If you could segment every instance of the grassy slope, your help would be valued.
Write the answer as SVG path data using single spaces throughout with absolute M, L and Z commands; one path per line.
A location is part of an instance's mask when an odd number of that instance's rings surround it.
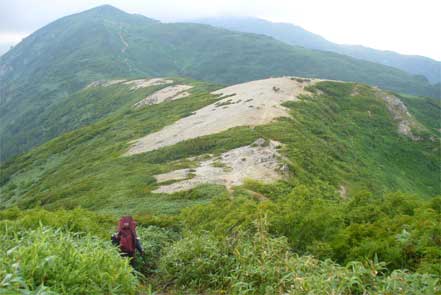
M 426 140 L 416 142 L 397 134 L 396 126 L 381 99 L 376 98 L 368 86 L 358 86 L 359 95 L 351 96 L 353 84 L 345 83 L 325 82 L 318 85 L 323 94 L 308 98 L 303 101 L 289 104 L 293 119 L 282 119 L 272 124 L 251 129 L 245 127 L 231 129 L 225 132 L 187 141 L 155 151 L 130 157 L 120 157 L 127 148 L 129 141 L 161 128 L 216 100 L 206 92 L 213 90 L 216 86 L 198 82 L 185 81 L 195 85 L 192 96 L 179 100 L 152 106 L 137 111 L 128 107 L 150 89 L 144 93 L 134 92 L 124 96 L 124 103 L 113 112 L 94 123 L 63 135 L 2 166 L 1 202 L 5 207 L 17 204 L 27 208 L 39 205 L 51 208 L 59 207 L 70 208 L 80 205 L 95 210 L 103 211 L 160 214 L 172 214 L 178 212 L 181 208 L 204 202 L 225 192 L 222 187 L 206 185 L 189 192 L 167 195 L 151 194 L 151 190 L 157 186 L 152 175 L 196 164 L 183 158 L 208 152 L 218 153 L 253 142 L 256 138 L 263 137 L 278 140 L 286 144 L 283 153 L 293 162 L 290 166 L 293 175 L 286 185 L 293 186 L 299 183 L 311 183 L 317 180 L 324 180 L 338 188 L 343 183 L 351 193 L 363 188 L 378 193 L 400 190 L 426 196 L 432 196 L 440 193 L 438 172 L 440 166 L 439 143 L 427 140 L 428 136 L 436 134 L 431 126 L 427 126 Z M 113 90 L 103 88 L 96 90 L 96 98 L 103 103 L 120 102 L 120 93 L 115 85 Z M 418 112 L 433 116 L 417 98 L 412 98 L 414 102 L 410 108 L 419 117 Z M 89 97 L 90 89 L 76 95 L 85 98 Z M 424 124 L 436 122 L 435 117 L 420 121 Z M 115 96 L 98 95 L 99 91 L 115 93 Z M 98 101 L 93 101 L 81 107 L 87 109 Z
M 163 24 L 139 15 L 131 15 L 108 6 L 104 6 L 61 19 L 37 31 L 0 58 L 0 79 L 2 98 L 0 109 L 0 137 L 2 138 L 0 160 L 4 160 L 21 153 L 60 134 L 61 130 L 53 127 L 59 123 L 51 115 L 71 99 L 70 95 L 92 81 L 107 78 L 147 76 L 185 76 L 208 81 L 232 84 L 270 76 L 289 75 L 308 76 L 368 83 L 392 90 L 417 94 L 439 96 L 439 89 L 398 70 L 380 65 L 350 58 L 333 53 L 314 51 L 299 47 L 292 47 L 268 37 L 227 31 L 203 25 L 191 24 Z M 129 45 L 124 51 L 124 39 Z

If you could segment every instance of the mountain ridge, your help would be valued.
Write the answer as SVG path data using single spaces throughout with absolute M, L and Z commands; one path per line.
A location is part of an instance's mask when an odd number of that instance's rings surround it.
M 234 86 L 234 96 L 228 88 L 182 78 L 146 79 L 142 81 L 128 79 L 91 85 L 78 93 L 66 110 L 71 110 L 74 120 L 68 123 L 78 128 L 61 135 L 2 165 L 0 201 L 6 207 L 17 205 L 23 208 L 31 208 L 37 205 L 49 208 L 74 208 L 78 206 L 101 211 L 115 211 L 122 200 L 128 205 L 123 209 L 134 213 L 159 214 L 174 214 L 182 208 L 209 201 L 211 197 L 225 192 L 225 186 L 234 191 L 255 186 L 248 178 L 260 180 L 275 179 L 275 183 L 261 184 L 273 188 L 320 182 L 326 182 L 337 191 L 342 188 L 349 195 L 364 189 L 380 194 L 398 190 L 430 197 L 438 194 L 439 136 L 436 126 L 437 112 L 426 108 L 435 100 L 399 96 L 362 84 L 332 81 L 319 81 L 311 85 L 309 78 L 285 77 L 250 82 Z M 153 143 L 163 140 L 159 133 L 165 132 L 172 126 L 192 127 L 183 124 L 193 117 L 192 126 L 203 125 L 198 114 L 204 109 L 211 110 L 213 116 L 235 109 L 245 114 L 249 108 L 256 109 L 256 115 L 264 120 L 243 115 L 251 121 L 241 122 L 228 129 L 214 129 L 195 137 L 185 138 L 131 154 L 127 153 L 138 139 L 148 135 Z M 263 102 L 272 108 L 280 102 L 287 113 L 276 112 L 276 117 L 267 121 L 267 111 L 259 112 Z M 164 100 L 141 107 L 135 107 L 141 101 L 158 97 L 158 93 L 169 94 Z M 183 88 L 188 94 L 172 99 L 177 94 L 166 90 L 176 85 L 187 85 L 192 87 Z M 286 88 L 282 82 L 307 90 L 285 97 Z M 108 106 L 99 112 L 94 120 L 87 119 L 95 105 Z M 266 88 L 265 101 L 246 98 Z M 62 125 L 65 117 L 63 111 L 56 120 Z M 211 121 L 204 128 L 215 127 L 217 121 Z M 81 115 L 85 115 L 86 125 L 80 123 Z M 67 178 L 69 182 L 60 181 Z
M 202 23 L 233 30 L 267 35 L 292 45 L 302 46 L 306 48 L 334 52 L 360 59 L 382 64 L 398 68 L 414 75 L 423 75 L 433 84 L 441 82 L 441 61 L 419 55 L 411 55 L 398 53 L 390 50 L 384 50 L 374 49 L 367 46 L 360 45 L 340 44 L 332 42 L 317 34 L 312 33 L 297 25 L 289 23 L 277 22 L 273 22 L 258 18 L 252 17 L 216 17 L 214 18 L 206 18 L 187 20 L 190 22 Z
M 276 294 L 433 294 L 441 291 L 440 276 L 441 239 L 437 239 L 441 203 L 440 170 L 441 164 L 440 99 L 392 92 L 373 85 L 385 83 L 393 88 L 430 91 L 430 86 L 397 70 L 328 53 L 289 46 L 273 38 L 194 24 L 163 24 L 141 16 L 133 16 L 106 5 L 58 21 L 54 27 L 44 28 L 13 51 L 12 58 L 0 61 L 0 153 L 16 154 L 0 164 L 0 293 L 7 294 Z M 126 256 L 124 247 L 118 247 L 121 225 L 127 221 L 129 215 L 138 240 L 133 258 Z M 304 72 L 308 77 L 287 75 L 292 72 Z M 371 83 L 340 81 L 337 77 Z M 178 76 L 184 73 L 207 81 Z
M 60 134 L 55 132 L 57 123 L 51 120 L 51 114 L 68 101 L 71 95 L 93 81 L 103 79 L 169 76 L 185 76 L 217 83 L 231 84 L 274 76 L 294 75 L 363 82 L 401 91 L 437 96 L 438 89 L 399 70 L 345 57 L 334 53 L 327 53 L 290 46 L 269 37 L 234 32 L 205 25 L 176 23 L 164 24 L 142 16 L 129 14 L 109 6 L 104 6 L 62 18 L 37 31 L 0 58 L 0 86 L 1 100 L 0 111 L 1 161 L 8 159 L 48 140 Z

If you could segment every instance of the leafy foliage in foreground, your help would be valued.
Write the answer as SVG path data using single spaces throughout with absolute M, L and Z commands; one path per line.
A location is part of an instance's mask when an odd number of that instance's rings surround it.
M 156 226 L 148 226 L 146 227 L 138 227 L 137 232 L 139 237 L 142 242 L 142 246 L 144 251 L 144 257 L 140 256 L 138 252 L 136 258 L 137 266 L 137 270 L 144 274 L 149 275 L 154 274 L 157 270 L 159 262 L 162 252 L 163 248 L 170 245 L 181 238 L 180 234 L 176 231 L 172 229 L 161 228 Z
M 70 211 L 48 211 L 40 209 L 19 212 L 15 209 L 0 211 L 0 236 L 2 240 L 0 247 L 0 293 L 15 294 L 130 294 L 136 292 L 151 292 L 153 283 L 155 289 L 180 294 L 376 294 L 433 294 L 441 291 L 439 281 L 433 274 L 415 273 L 404 270 L 389 271 L 385 263 L 367 259 L 349 262 L 343 266 L 326 259 L 319 260 L 309 255 L 302 255 L 292 247 L 290 239 L 273 231 L 270 221 L 272 217 L 271 212 L 263 209 L 272 207 L 267 203 L 255 204 L 257 210 L 246 213 L 242 197 L 228 210 L 239 204 L 236 211 L 226 214 L 226 208 L 219 207 L 219 213 L 225 215 L 224 222 L 213 215 L 212 207 L 195 208 L 192 212 L 198 219 L 204 211 L 206 218 L 214 217 L 212 222 L 226 227 L 225 221 L 231 219 L 237 226 L 228 225 L 229 231 L 215 230 L 211 232 L 195 227 L 195 231 L 184 230 L 183 237 L 173 230 L 154 226 L 137 227 L 146 253 L 145 259 L 138 257 L 137 270 L 147 276 L 147 281 L 139 285 L 146 278 L 134 276 L 125 258 L 121 258 L 114 247 L 110 245 L 108 226 L 111 216 L 101 219 L 100 214 L 90 213 L 82 209 Z M 244 222 L 234 218 L 234 213 L 240 212 L 249 219 L 248 228 L 238 226 Z M 50 223 L 45 216 L 60 217 L 60 222 Z M 184 225 L 188 225 L 189 216 L 185 214 L 181 217 Z M 72 220 L 71 226 L 59 226 L 63 221 Z M 75 225 L 74 219 L 81 215 L 85 217 Z M 202 228 L 208 225 L 209 220 L 205 219 L 206 224 L 201 223 Z M 441 203 L 438 199 L 431 206 Z M 89 222 L 93 227 L 83 225 Z M 118 221 L 115 215 L 113 223 Z
M 384 264 L 372 262 L 351 262 L 345 267 L 340 266 L 329 260 L 321 261 L 309 256 L 298 256 L 292 253 L 285 238 L 271 238 L 264 228 L 260 228 L 254 237 L 239 236 L 222 242 L 207 234 L 201 235 L 191 234 L 164 250 L 165 253 L 160 262 L 160 271 L 166 280 L 175 282 L 181 290 L 195 289 L 200 290 L 222 290 L 222 293 L 233 294 L 372 294 L 432 294 L 441 290 L 438 279 L 434 276 L 425 274 L 413 274 L 403 270 L 394 271 L 388 275 L 384 273 Z
M 0 247 L 0 292 L 15 292 L 25 294 L 26 290 L 36 294 L 134 294 L 138 286 L 137 278 L 133 275 L 132 270 L 127 260 L 120 258 L 119 254 L 115 248 L 109 243 L 89 235 L 74 233 L 57 229 L 41 227 L 31 230 L 12 231 L 7 225 L 0 233 L 1 242 Z
M 277 237 L 285 237 L 291 248 L 300 255 L 313 255 L 321 259 L 331 259 L 343 264 L 353 261 L 374 260 L 385 261 L 387 270 L 400 269 L 407 269 L 420 272 L 441 274 L 440 262 L 441 256 L 441 231 L 439 227 L 440 205 L 440 198 L 435 198 L 430 201 L 425 201 L 412 196 L 398 193 L 389 194 L 384 197 L 376 197 L 368 193 L 361 193 L 348 200 L 342 199 L 333 192 L 318 186 L 307 187 L 300 185 L 290 192 L 275 199 L 261 202 L 248 197 L 224 198 L 215 199 L 209 204 L 185 209 L 182 214 L 183 223 L 187 230 L 199 233 L 208 231 L 220 238 L 242 232 L 253 232 L 254 222 L 261 215 L 267 216 L 270 232 Z
M 38 208 L 24 211 L 17 208 L 11 208 L 7 210 L 0 211 L 0 229 L 4 230 L 8 229 L 9 232 L 19 232 L 25 229 L 37 229 L 41 227 L 50 227 L 63 230 L 63 231 L 77 233 L 86 233 L 104 238 L 108 238 L 109 234 L 115 226 L 115 217 L 111 215 L 98 214 L 91 211 L 78 208 L 71 210 L 65 210 L 49 211 Z

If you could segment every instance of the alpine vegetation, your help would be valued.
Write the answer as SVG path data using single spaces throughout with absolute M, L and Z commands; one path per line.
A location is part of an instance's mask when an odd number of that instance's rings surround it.
M 0 149 L 0 294 L 73 294 L 130 294 L 271 295 L 275 294 L 412 295 L 441 294 L 441 249 L 440 124 L 441 101 L 432 93 L 432 85 L 399 70 L 337 54 L 287 45 L 265 36 L 234 32 L 199 24 L 163 23 L 138 15 L 129 14 L 107 5 L 57 20 L 33 34 L 0 58 Z

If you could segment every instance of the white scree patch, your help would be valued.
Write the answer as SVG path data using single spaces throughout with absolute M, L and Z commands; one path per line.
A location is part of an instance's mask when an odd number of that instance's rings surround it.
M 281 145 L 278 141 L 271 141 L 268 142 L 263 139 L 258 139 L 253 144 L 234 149 L 224 153 L 219 156 L 200 162 L 198 167 L 194 169 L 181 169 L 154 176 L 158 183 L 175 180 L 173 184 L 163 185 L 152 192 L 157 193 L 173 193 L 188 190 L 202 184 L 217 184 L 224 185 L 229 189 L 235 186 L 241 185 L 247 179 L 252 179 L 261 181 L 265 183 L 270 183 L 282 179 L 287 170 L 286 165 L 282 164 L 281 159 L 282 159 L 277 150 Z
M 84 88 L 86 89 L 96 87 L 106 87 L 117 84 L 127 81 L 123 79 L 119 79 L 121 80 L 100 80 L 92 82 Z
M 287 101 L 296 101 L 299 95 L 307 93 L 304 87 L 310 85 L 320 80 L 300 79 L 292 77 L 281 77 L 254 81 L 235 85 L 212 92 L 214 95 L 228 96 L 215 103 L 209 105 L 198 110 L 192 115 L 181 119 L 167 126 L 160 130 L 133 141 L 131 146 L 125 155 L 132 155 L 146 152 L 172 145 L 182 141 L 208 135 L 222 132 L 234 127 L 243 126 L 253 126 L 266 124 L 279 117 L 289 117 L 288 110 L 281 104 Z
M 194 86 L 186 85 L 172 85 L 159 90 L 148 96 L 143 99 L 135 104 L 134 105 L 135 108 L 141 108 L 145 106 L 162 103 L 162 102 L 180 99 L 186 97 L 190 95 L 190 93 L 186 91 L 192 88 Z
M 124 83 L 125 85 L 129 85 L 133 86 L 129 89 L 134 90 L 141 88 L 145 88 L 153 86 L 161 85 L 166 84 L 173 83 L 173 80 L 170 80 L 162 78 L 152 78 L 150 79 L 145 79 L 131 80 Z

